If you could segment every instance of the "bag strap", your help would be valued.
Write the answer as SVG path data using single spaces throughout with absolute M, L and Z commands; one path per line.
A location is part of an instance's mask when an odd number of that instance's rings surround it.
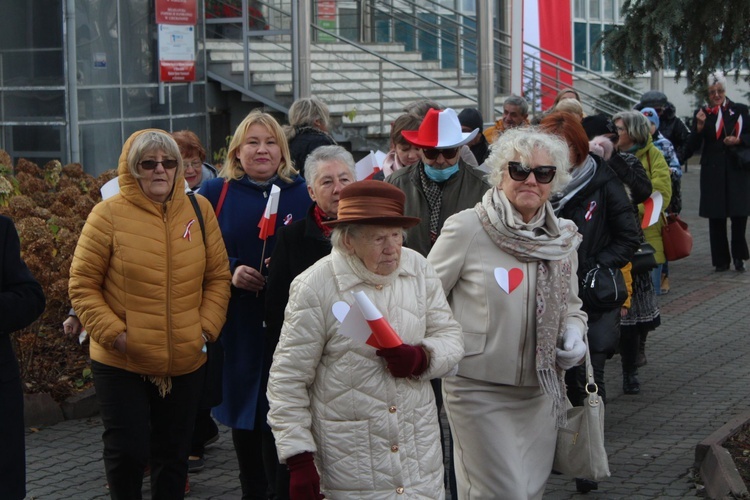
M 221 211 L 227 194 L 229 181 L 225 179 L 216 208 L 215 209 L 215 214 L 217 218 L 218 218 Z
M 190 192 L 191 193 L 187 193 L 189 199 L 191 203 L 196 214 L 196 217 L 198 221 L 199 225 L 201 229 L 204 246 L 206 246 L 206 239 L 204 221 L 202 213 L 199 205 L 194 193 Z
M 584 337 L 584 341 L 586 345 L 585 363 L 586 377 L 586 382 L 585 391 L 589 397 L 588 398 L 589 404 L 593 406 L 601 404 L 601 399 L 598 395 L 598 387 L 595 382 L 594 375 L 593 366 L 591 362 L 589 348 L 588 336 L 587 333 Z

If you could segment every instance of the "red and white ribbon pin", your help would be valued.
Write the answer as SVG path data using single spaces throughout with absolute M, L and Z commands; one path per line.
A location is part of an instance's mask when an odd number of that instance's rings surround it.
M 186 228 L 182 238 L 188 238 L 188 241 L 192 241 L 192 237 L 191 232 L 190 230 L 196 219 L 192 219 L 187 223 Z
M 593 214 L 593 213 L 596 209 L 597 205 L 596 201 L 591 201 L 588 207 L 587 211 L 585 215 L 585 220 L 588 221 L 590 220 Z

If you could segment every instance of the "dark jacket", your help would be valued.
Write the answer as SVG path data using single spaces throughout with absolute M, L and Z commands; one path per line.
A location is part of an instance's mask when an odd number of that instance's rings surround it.
M 430 235 L 430 214 L 428 202 L 422 186 L 419 169 L 424 168 L 421 161 L 415 165 L 400 169 L 389 176 L 385 181 L 400 188 L 406 195 L 404 215 L 414 217 L 419 217 L 422 221 L 417 225 L 406 230 L 406 238 L 404 245 L 419 252 L 426 257 L 432 246 Z M 470 166 L 459 159 L 459 168 L 458 172 L 442 184 L 441 208 L 438 225 L 438 234 L 448 217 L 465 209 L 474 207 L 490 187 L 483 177 L 483 172 Z
M 278 341 L 284 319 L 284 313 L 289 297 L 289 288 L 294 278 L 320 259 L 330 254 L 332 246 L 329 239 L 325 237 L 315 221 L 313 214 L 314 204 L 308 210 L 307 216 L 302 220 L 297 221 L 288 226 L 279 228 L 276 245 L 271 257 L 266 288 L 265 317 L 266 325 L 266 334 L 271 355 Z
M 469 148 L 476 159 L 478 165 L 482 165 L 486 160 L 490 153 L 490 145 L 484 135 L 479 134 L 479 141 Z
M 26 327 L 40 316 L 45 306 L 45 298 L 41 287 L 32 275 L 21 258 L 19 238 L 12 221 L 6 217 L 0 216 L 0 406 L 0 443 L 3 443 L 3 451 L 0 455 L 0 498 L 15 500 L 25 498 L 25 463 L 23 395 L 18 365 L 11 343 L 10 333 Z
M 750 118 L 747 105 L 730 102 L 727 110 L 722 112 L 724 119 L 724 130 L 717 140 L 716 133 L 717 114 L 708 112 L 702 131 L 697 133 L 695 117 L 693 128 L 688 143 L 689 154 L 703 146 L 701 157 L 699 216 L 707 218 L 745 217 L 750 215 L 750 171 L 744 170 L 737 166 L 734 160 L 728 153 L 731 148 L 724 145 L 723 141 L 727 134 L 731 134 L 740 116 L 742 117 L 743 124 L 741 136 L 742 146 L 750 148 Z
M 289 140 L 289 146 L 294 168 L 298 171 L 300 176 L 304 177 L 304 166 L 307 156 L 318 147 L 336 144 L 335 140 L 328 134 L 314 127 L 305 126 L 307 127 L 299 127 L 295 128 L 295 134 L 293 138 Z
M 673 144 L 679 161 L 681 165 L 685 164 L 692 154 L 686 149 L 690 130 L 680 118 L 676 114 L 676 108 L 670 101 L 663 106 L 663 110 L 659 118 L 660 123 L 659 128 L 659 132 Z M 644 106 L 641 102 L 634 108 L 640 111 Z M 648 103 L 652 108 L 654 103 Z M 665 101 L 667 96 L 664 96 Z
M 557 215 L 572 220 L 577 226 L 583 238 L 578 250 L 579 265 L 578 274 L 580 281 L 584 278 L 587 272 L 598 264 L 604 267 L 615 268 L 622 268 L 629 262 L 640 244 L 640 231 L 636 220 L 633 215 L 633 207 L 622 183 L 612 169 L 599 156 L 593 156 L 597 162 L 597 168 L 590 182 L 565 204 Z M 616 328 L 597 328 L 602 324 L 610 325 L 617 324 L 619 309 L 603 312 L 593 311 L 584 300 L 584 310 L 589 314 L 589 340 L 592 353 L 614 353 L 620 337 Z
M 252 430 L 266 425 L 264 421 L 256 422 L 256 416 L 267 411 L 266 388 L 268 373 L 267 369 L 265 328 L 263 322 L 265 303 L 265 289 L 259 293 L 249 292 L 232 286 L 227 318 L 220 340 L 224 349 L 224 359 L 223 402 L 212 410 L 214 417 L 222 423 L 233 428 Z M 278 235 L 270 236 L 265 244 L 259 237 L 258 224 L 265 210 L 271 186 L 262 187 L 244 178 L 231 181 L 218 219 L 229 258 L 229 264 L 232 275 L 239 264 L 259 269 L 264 258 L 272 254 Z M 303 219 L 311 202 L 304 181 L 296 175 L 289 184 L 278 178 L 275 183 L 281 190 L 275 228 Z M 224 178 L 217 178 L 202 184 L 201 193 L 216 207 L 224 182 Z
M 635 155 L 627 153 L 614 153 L 608 162 L 610 167 L 625 186 L 633 205 L 635 213 L 638 214 L 637 205 L 649 198 L 652 192 L 652 184 L 644 167 Z

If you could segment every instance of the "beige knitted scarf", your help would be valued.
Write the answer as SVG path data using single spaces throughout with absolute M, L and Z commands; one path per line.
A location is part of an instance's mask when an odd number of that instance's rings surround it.
M 571 254 L 576 251 L 582 238 L 573 222 L 555 216 L 548 202 L 544 204 L 534 218 L 528 223 L 524 223 L 518 213 L 501 190 L 496 187 L 487 191 L 482 200 L 475 208 L 484 229 L 498 248 L 522 262 L 537 262 L 537 274 L 535 295 L 536 303 L 536 368 L 540 386 L 545 394 L 553 398 L 553 412 L 558 426 L 565 425 L 566 409 L 564 371 L 556 367 L 556 349 L 566 328 L 567 300 L 570 290 L 570 278 L 576 271 L 572 269 Z

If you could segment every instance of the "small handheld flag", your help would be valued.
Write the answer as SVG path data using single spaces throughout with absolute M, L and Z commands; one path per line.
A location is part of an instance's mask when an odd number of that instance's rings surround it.
M 366 343 L 378 349 L 396 347 L 404 343 L 399 336 L 377 308 L 370 300 L 364 292 L 360 291 L 353 293 L 355 300 L 372 332 Z
M 654 191 L 648 199 L 644 201 L 644 212 L 641 227 L 644 229 L 654 224 L 658 221 L 662 211 L 663 203 L 663 199 L 662 194 L 658 191 Z
M 276 217 L 278 209 L 280 194 L 280 187 L 273 185 L 270 193 L 264 213 L 258 225 L 260 229 L 259 238 L 263 240 L 267 240 L 267 238 L 274 235 L 275 231 Z

